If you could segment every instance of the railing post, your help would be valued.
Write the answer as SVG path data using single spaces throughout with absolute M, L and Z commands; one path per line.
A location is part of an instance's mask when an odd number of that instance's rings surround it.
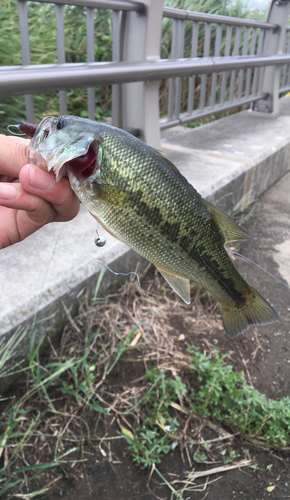
M 266 33 L 262 50 L 262 55 L 282 54 L 284 51 L 285 38 L 287 25 L 290 11 L 290 0 L 272 0 L 268 14 L 267 22 L 277 25 L 277 29 L 270 30 Z M 261 113 L 265 116 L 274 117 L 279 113 L 279 86 L 281 66 L 270 66 L 261 71 L 260 72 L 260 79 L 262 75 L 262 81 L 259 82 L 259 87 L 262 92 L 267 94 L 266 97 L 255 102 L 252 106 L 252 111 Z
M 24 65 L 30 65 L 30 51 L 29 40 L 28 23 L 27 4 L 26 0 L 18 1 L 18 6 L 19 24 L 21 45 L 22 63 Z M 29 94 L 25 95 L 26 117 L 27 121 L 35 124 L 34 106 L 33 95 Z
M 142 0 L 146 7 L 145 13 L 127 12 L 122 14 L 125 16 L 125 24 L 123 32 L 124 39 L 122 44 L 122 60 L 128 62 L 153 61 L 160 58 L 163 10 L 163 0 Z M 139 132 L 139 138 L 155 148 L 160 148 L 159 102 L 159 81 L 150 82 L 146 82 L 124 84 L 122 90 L 122 103 L 123 107 L 122 118 L 122 128 L 129 130 L 132 129 Z

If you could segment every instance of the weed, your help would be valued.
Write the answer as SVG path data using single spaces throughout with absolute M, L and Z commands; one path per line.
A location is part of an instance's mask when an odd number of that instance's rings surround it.
M 224 364 L 225 356 L 220 356 L 217 350 L 215 350 L 214 359 L 209 355 L 204 355 L 196 348 L 189 348 L 192 359 L 191 368 L 197 375 L 199 390 L 191 396 L 191 410 L 201 415 L 214 417 L 235 431 L 255 441 L 273 446 L 284 447 L 290 444 L 290 430 L 289 426 L 290 416 L 290 397 L 285 397 L 278 401 L 266 398 L 266 396 L 251 388 L 246 382 L 242 373 L 237 374 L 233 371 L 232 366 Z
M 198 448 L 197 448 L 194 453 L 193 456 L 194 461 L 197 463 L 206 463 L 207 461 L 207 456 L 205 452 L 202 449 Z
M 141 426 L 136 426 L 133 439 L 129 446 L 134 461 L 144 466 L 150 466 L 155 463 L 159 463 L 164 455 L 173 449 L 173 444 L 177 437 L 179 424 L 178 420 L 172 413 L 171 406 L 172 402 L 180 402 L 186 390 L 186 387 L 178 376 L 174 379 L 167 379 L 165 372 L 153 368 L 146 371 L 145 380 L 150 380 L 151 386 L 138 404 L 138 408 L 142 405 L 146 416 Z
M 139 403 L 138 408 L 142 407 L 142 413 L 146 415 L 141 426 L 137 425 L 134 434 L 134 439 L 129 441 L 129 448 L 135 461 L 145 467 L 161 461 L 162 456 L 172 449 L 174 442 L 181 440 L 179 433 L 179 422 L 172 413 L 172 403 L 182 403 L 185 399 L 190 405 L 189 413 L 214 418 L 241 435 L 255 442 L 276 447 L 284 447 L 290 444 L 290 398 L 286 397 L 278 401 L 268 399 L 262 394 L 248 386 L 242 373 L 235 373 L 230 365 L 224 365 L 225 356 L 220 356 L 216 349 L 213 356 L 204 354 L 197 347 L 191 347 L 189 351 L 191 356 L 189 380 L 188 386 L 177 376 L 173 378 L 168 378 L 166 372 L 153 368 L 147 371 L 145 378 L 150 381 L 150 387 Z M 240 457 L 240 453 L 230 447 L 221 451 L 224 464 L 230 464 Z M 193 458 L 196 462 L 203 463 L 207 461 L 206 451 L 210 448 L 200 446 L 194 451 Z M 191 390 L 198 385 L 197 391 Z
M 137 462 L 140 465 L 147 467 L 160 462 L 162 457 L 172 449 L 172 440 L 169 435 L 162 433 L 156 426 L 155 429 L 150 429 L 150 426 L 144 426 L 136 429 L 134 439 L 130 444 L 128 448 L 132 454 L 133 460 Z
M 221 454 L 223 458 L 223 463 L 226 464 L 234 463 L 240 456 L 240 453 L 229 446 L 225 449 L 221 451 Z
M 289 444 L 289 397 L 278 401 L 270 400 L 247 385 L 242 374 L 234 372 L 231 366 L 227 366 L 225 357 L 217 353 L 209 355 L 192 346 L 187 353 L 180 351 L 165 332 L 164 317 L 168 325 L 172 313 L 182 316 L 185 306 L 170 292 L 166 293 L 156 274 L 154 292 L 158 292 L 162 300 L 152 293 L 152 282 L 140 292 L 138 284 L 130 283 L 111 297 L 99 298 L 98 293 L 101 277 L 97 285 L 93 302 L 98 306 L 94 308 L 80 307 L 81 313 L 64 331 L 60 346 L 53 348 L 50 357 L 45 360 L 40 355 L 41 343 L 31 348 L 24 393 L 17 389 L 14 398 L 9 400 L 0 418 L 0 456 L 3 466 L 0 472 L 0 496 L 9 499 L 21 495 L 31 498 L 44 493 L 63 470 L 74 468 L 75 478 L 83 474 L 83 464 L 91 454 L 98 459 L 109 458 L 111 441 L 119 439 L 127 444 L 134 461 L 143 467 L 151 467 L 159 475 L 156 465 L 180 443 L 182 452 L 187 454 L 188 460 L 206 464 L 222 458 L 225 465 L 212 469 L 212 474 L 237 466 L 241 463 L 245 466 L 252 462 L 242 460 L 232 466 L 242 452 L 231 446 L 232 436 L 222 434 L 216 420 L 247 438 L 266 445 L 283 447 Z M 182 498 L 183 491 L 194 491 L 196 478 L 208 472 L 197 470 L 179 492 L 168 484 L 173 498 Z M 125 375 L 123 382 L 119 377 L 119 367 L 131 371 L 134 361 L 138 381 L 131 386 Z M 107 431 L 117 419 L 122 435 L 111 436 Z M 213 329 L 208 314 L 204 323 L 200 320 L 199 327 Z M 201 302 L 195 301 L 197 311 L 204 311 Z M 205 441 L 213 430 L 216 438 Z M 136 345 L 137 332 L 142 340 Z M 203 436 L 200 431 L 207 428 Z
M 23 359 L 19 359 L 19 361 L 15 364 L 15 358 L 19 357 L 18 354 L 19 347 L 27 332 L 26 329 L 19 327 L 15 332 L 7 341 L 4 337 L 0 341 L 0 380 L 10 376 L 12 376 L 24 370 L 21 366 Z

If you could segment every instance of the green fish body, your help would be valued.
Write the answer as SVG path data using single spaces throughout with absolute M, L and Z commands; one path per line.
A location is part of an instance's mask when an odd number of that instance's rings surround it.
M 239 335 L 251 325 L 272 323 L 278 320 L 277 314 L 261 295 L 246 282 L 237 271 L 224 247 L 226 242 L 248 239 L 248 235 L 227 215 L 205 200 L 201 196 L 170 161 L 160 153 L 126 132 L 109 125 L 75 117 L 64 116 L 60 118 L 47 117 L 40 123 L 31 142 L 31 161 L 55 172 L 58 178 L 67 172 L 72 188 L 82 203 L 107 231 L 154 264 L 174 290 L 186 303 L 190 304 L 190 279 L 198 286 L 208 290 L 219 303 L 226 332 L 231 338 Z

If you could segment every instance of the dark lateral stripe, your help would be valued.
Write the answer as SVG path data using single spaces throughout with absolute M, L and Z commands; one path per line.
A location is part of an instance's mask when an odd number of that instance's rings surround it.
M 224 248 L 218 250 L 217 254 L 213 256 L 211 255 L 205 245 L 200 240 L 197 245 L 193 245 L 191 239 L 191 243 L 189 246 L 189 235 L 180 237 L 179 244 L 182 251 L 187 254 L 187 256 L 199 265 L 201 269 L 206 271 L 216 280 L 218 285 L 222 288 L 235 303 L 237 306 L 241 306 L 246 303 L 246 299 L 242 293 L 239 286 L 243 280 L 236 269 L 234 268 L 232 263 L 228 257 L 223 255 Z M 237 273 L 237 277 L 240 283 L 237 283 L 237 279 L 225 275 L 223 271 L 234 273 Z M 219 254 L 223 262 L 218 261 Z

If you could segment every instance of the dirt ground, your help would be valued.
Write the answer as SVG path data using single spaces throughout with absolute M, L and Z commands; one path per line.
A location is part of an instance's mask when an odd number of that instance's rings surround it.
M 257 268 L 237 258 L 236 264 L 247 280 L 267 298 L 278 313 L 280 320 L 278 324 L 252 329 L 234 340 L 227 338 L 221 329 L 214 329 L 209 337 L 200 333 L 197 338 L 193 323 L 188 322 L 186 316 L 175 315 L 173 310 L 170 320 L 173 337 L 178 338 L 183 334 L 188 344 L 194 343 L 206 347 L 210 341 L 221 353 L 226 352 L 236 371 L 244 370 L 245 374 L 254 387 L 271 398 L 276 399 L 290 395 L 290 290 Z M 206 500 L 258 500 L 290 498 L 290 451 L 265 450 L 237 438 L 232 446 L 244 456 L 249 456 L 258 464 L 256 469 L 249 467 L 232 470 L 209 478 L 209 482 L 218 479 L 205 487 L 204 478 L 198 480 L 201 491 L 189 492 L 184 493 L 184 499 Z M 129 498 L 147 500 L 158 498 L 168 500 L 175 497 L 154 472 L 149 482 L 149 471 L 134 465 L 120 442 L 114 449 L 115 461 L 120 463 L 113 464 L 104 457 L 100 462 L 88 464 L 87 478 L 77 483 L 73 482 L 73 490 L 69 486 L 59 496 L 54 494 L 54 499 L 73 500 L 81 498 L 94 498 L 100 500 L 107 500 L 116 497 L 120 500 Z M 288 240 L 290 245 L 290 173 L 284 177 L 261 198 L 245 226 L 251 236 L 251 241 L 244 244 L 240 251 L 276 276 L 285 281 L 286 274 L 280 275 L 277 260 L 277 246 Z M 164 458 L 158 470 L 169 480 L 183 479 L 188 471 L 188 463 L 182 459 L 180 450 L 176 449 Z M 128 373 L 122 373 L 121 363 L 115 375 L 119 383 L 123 378 L 128 384 Z M 200 469 L 206 466 L 195 465 Z M 290 261 L 284 265 L 290 266 Z
M 224 441 L 226 445 L 236 455 L 236 461 L 251 459 L 251 466 L 237 468 L 198 478 L 195 483 L 195 491 L 186 490 L 177 497 L 156 471 L 140 467 L 134 463 L 123 439 L 113 439 L 107 448 L 88 450 L 88 459 L 81 468 L 62 468 L 58 480 L 51 493 L 41 496 L 42 500 L 72 500 L 87 499 L 106 500 L 113 499 L 172 500 L 176 498 L 187 500 L 277 500 L 290 498 L 290 451 L 261 448 L 236 436 Z M 237 258 L 235 262 L 241 273 L 274 307 L 280 318 L 279 323 L 258 328 L 254 327 L 236 339 L 230 339 L 225 335 L 216 305 L 205 305 L 195 309 L 195 299 L 189 308 L 183 304 L 179 305 L 179 301 L 170 290 L 166 293 L 172 296 L 172 307 L 162 319 L 162 307 L 151 321 L 152 332 L 162 338 L 162 329 L 169 331 L 173 344 L 183 351 L 190 345 L 198 345 L 208 352 L 214 347 L 227 356 L 227 360 L 238 372 L 242 370 L 251 385 L 270 398 L 279 399 L 290 394 L 290 291 L 258 268 Z M 287 258 L 287 239 L 290 246 L 290 172 L 267 192 L 255 206 L 247 222 L 243 224 L 253 238 L 238 250 L 284 281 L 290 276 L 290 262 Z M 179 491 L 190 470 L 203 471 L 222 465 L 218 460 L 217 451 L 212 453 L 212 463 L 196 463 L 178 446 L 162 459 L 157 471 Z M 130 357 L 136 356 L 136 362 L 128 364 L 120 359 L 106 382 L 110 387 L 110 392 L 117 394 L 126 387 L 138 386 L 144 372 L 144 367 L 140 360 L 142 356 L 150 361 L 150 338 L 145 352 L 135 348 Z M 191 419 L 188 432 L 195 432 L 200 425 L 202 440 L 213 439 L 217 436 L 214 423 L 202 423 L 197 419 Z M 159 275 L 154 274 L 144 279 L 142 287 L 158 294 L 165 285 Z M 109 437 L 120 436 L 119 427 L 115 419 L 110 424 L 100 422 L 96 431 Z M 175 351 L 160 338 L 160 352 L 166 351 L 166 363 Z M 132 308 L 132 316 L 136 313 L 135 305 L 128 296 L 126 300 Z M 91 420 L 88 424 L 93 433 L 95 423 Z M 196 329 L 197 317 L 201 320 L 198 324 L 206 326 Z M 163 358 L 155 359 L 158 366 Z

